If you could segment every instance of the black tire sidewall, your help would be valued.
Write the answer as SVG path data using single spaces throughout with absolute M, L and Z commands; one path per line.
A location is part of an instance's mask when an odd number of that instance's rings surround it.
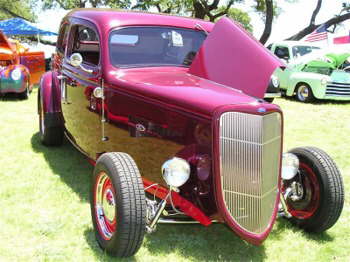
M 120 242 L 118 231 L 122 228 L 121 226 L 123 222 L 122 219 L 123 215 L 122 204 L 120 198 L 121 191 L 120 190 L 120 179 L 118 175 L 112 175 L 117 173 L 114 167 L 112 161 L 108 162 L 109 161 L 101 161 L 96 163 L 92 179 L 91 188 L 91 193 L 90 197 L 91 207 L 92 220 L 94 225 L 96 238 L 100 246 L 105 249 L 110 253 L 114 253 L 113 247 L 117 245 L 119 246 Z M 115 208 L 117 224 L 116 228 L 116 232 L 115 232 L 110 240 L 105 240 L 101 235 L 98 230 L 98 223 L 96 219 L 96 211 L 94 206 L 95 192 L 96 179 L 97 179 L 100 172 L 105 172 L 111 180 L 113 187 L 115 191 L 115 198 L 116 204 Z
M 29 82 L 26 82 L 26 87 L 24 91 L 25 92 L 20 93 L 20 98 L 24 100 L 28 99 L 29 97 L 30 91 L 29 86 Z
M 95 231 L 96 238 L 101 248 L 111 255 L 121 257 L 126 257 L 134 255 L 138 250 L 142 243 L 146 229 L 145 221 L 146 217 L 146 205 L 144 189 L 140 173 L 135 163 L 131 157 L 124 153 L 117 153 L 113 152 L 104 154 L 97 160 L 92 178 L 90 199 L 91 213 Z M 115 192 L 116 230 L 109 241 L 101 237 L 96 216 L 96 212 L 94 204 L 96 180 L 101 172 L 105 172 L 111 180 Z
M 298 157 L 300 162 L 310 167 L 316 176 L 319 187 L 319 205 L 317 209 L 314 214 L 310 217 L 306 219 L 300 219 L 294 218 L 297 222 L 299 224 L 302 226 L 307 223 L 307 226 L 311 226 L 315 224 L 314 221 L 318 221 L 323 215 L 326 211 L 326 207 L 325 203 L 326 197 L 325 193 L 329 192 L 329 186 L 324 177 L 325 176 L 324 172 L 321 171 L 323 167 L 319 167 L 318 163 L 313 162 L 313 161 L 304 155 L 301 155 L 300 153 L 295 155 L 299 156 Z
M 290 151 L 298 157 L 300 162 L 310 167 L 316 176 L 319 187 L 319 204 L 317 209 L 313 215 L 306 219 L 291 218 L 291 221 L 307 231 L 314 232 L 321 232 L 331 227 L 337 220 L 340 214 L 337 215 L 335 220 L 329 219 L 333 216 L 333 212 L 338 212 L 338 210 L 331 210 L 336 205 L 331 201 L 334 201 L 333 192 L 332 193 L 331 183 L 338 179 L 341 181 L 341 176 L 335 164 L 327 154 L 321 150 L 314 148 L 296 148 Z M 329 176 L 338 176 L 336 177 L 331 177 Z M 320 162 L 323 161 L 324 165 Z M 341 187 L 340 193 L 342 191 Z M 340 210 L 341 213 L 342 206 Z

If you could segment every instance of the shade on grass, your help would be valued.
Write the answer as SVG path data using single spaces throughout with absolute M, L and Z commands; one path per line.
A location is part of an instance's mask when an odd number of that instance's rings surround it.
M 91 222 L 89 204 L 90 175 L 93 169 L 86 161 L 84 157 L 67 142 L 60 148 L 46 148 L 40 144 L 38 132 L 38 117 L 36 113 L 36 101 L 37 89 L 35 89 L 27 101 L 18 100 L 13 96 L 0 99 L 0 236 L 0 261 L 120 261 L 109 257 L 102 252 L 95 241 Z M 197 225 L 159 225 L 155 234 L 147 235 L 140 250 L 134 258 L 122 261 L 282 261 L 350 261 L 350 228 L 349 224 L 350 210 L 350 146 L 350 103 L 337 103 L 301 104 L 293 100 L 277 99 L 276 102 L 283 108 L 285 125 L 284 142 L 285 150 L 296 146 L 309 145 L 317 146 L 328 152 L 335 160 L 344 176 L 346 194 L 344 211 L 337 224 L 324 234 L 308 234 L 292 226 L 283 219 L 278 221 L 268 239 L 260 247 L 253 246 L 243 241 L 223 225 L 215 225 L 208 228 Z

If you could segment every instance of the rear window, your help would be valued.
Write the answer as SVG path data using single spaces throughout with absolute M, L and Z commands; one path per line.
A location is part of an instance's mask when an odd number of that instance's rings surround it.
M 132 67 L 155 66 L 189 66 L 198 50 L 207 36 L 202 32 L 193 30 L 168 27 L 130 27 L 128 28 L 119 29 L 111 32 L 109 39 L 109 50 L 112 64 L 118 67 Z

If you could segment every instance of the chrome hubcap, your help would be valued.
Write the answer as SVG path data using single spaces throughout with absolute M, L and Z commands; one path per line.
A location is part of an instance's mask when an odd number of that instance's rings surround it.
M 300 86 L 298 89 L 298 95 L 297 93 L 299 100 L 304 101 L 309 97 L 309 91 L 308 87 L 304 86 Z
M 109 221 L 113 221 L 115 214 L 115 203 L 114 196 L 111 190 L 109 189 L 107 189 L 105 194 L 102 205 L 103 205 L 103 209 L 105 214 L 105 216 Z
M 98 228 L 103 238 L 107 240 L 111 239 L 112 236 L 115 231 L 116 227 L 116 214 L 115 191 L 113 187 L 112 182 L 108 175 L 104 172 L 101 172 L 98 176 L 95 186 L 95 193 L 94 197 L 95 205 L 96 219 L 98 226 Z

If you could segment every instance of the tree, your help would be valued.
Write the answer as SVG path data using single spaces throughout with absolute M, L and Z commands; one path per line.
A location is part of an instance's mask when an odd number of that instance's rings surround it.
M 256 3 L 255 9 L 259 12 L 263 14 L 263 20 L 265 21 L 265 25 L 264 30 L 261 36 L 259 41 L 263 44 L 265 44 L 270 36 L 271 35 L 273 19 L 277 12 L 276 11 L 277 5 L 274 5 L 273 1 L 271 0 L 257 0 Z
M 248 13 L 234 7 L 234 4 L 239 3 L 244 3 L 248 0 L 137 0 L 133 6 L 134 1 L 128 0 L 48 0 L 44 0 L 44 4 L 45 8 L 50 8 L 54 6 L 58 6 L 65 9 L 70 9 L 78 7 L 82 8 L 87 7 L 98 7 L 105 6 L 123 8 L 128 8 L 142 10 L 155 10 L 161 13 L 178 14 L 195 17 L 195 18 L 206 19 L 212 22 L 225 15 L 226 15 L 241 23 L 247 30 L 252 31 L 252 26 Z M 260 42 L 265 43 L 271 34 L 273 17 L 276 15 L 276 6 L 272 0 L 255 0 L 255 10 L 262 14 L 262 18 L 265 22 L 265 29 L 261 37 Z
M 227 16 L 240 23 L 247 31 L 251 32 L 253 31 L 253 27 L 251 23 L 251 20 L 247 12 L 245 12 L 237 8 L 231 7 L 227 12 Z M 218 9 L 218 12 L 220 12 L 226 7 L 222 7 Z
M 203 19 L 207 19 L 213 21 L 222 16 L 227 14 L 235 2 L 242 2 L 245 0 L 231 0 L 227 1 L 213 0 L 174 0 L 176 1 L 168 0 L 139 0 L 136 5 L 131 8 L 135 9 L 148 10 L 152 7 L 156 7 L 158 12 L 166 13 L 185 14 L 197 18 Z M 223 5 L 219 5 L 223 2 L 227 2 Z
M 138 2 L 137 0 L 135 5 L 131 7 L 132 9 L 145 10 L 150 10 L 153 6 L 159 13 L 178 14 L 187 14 L 188 11 L 191 8 L 192 2 L 191 0 L 172 0 L 174 1 L 166 0 L 139 0 Z
M 46 9 L 54 7 L 59 7 L 67 10 L 70 9 L 76 8 L 97 7 L 101 7 L 105 6 L 121 8 L 130 8 L 131 4 L 131 0 L 43 0 L 44 5 L 44 9 Z
M 347 12 L 346 13 L 341 15 L 337 15 L 330 19 L 320 24 L 315 24 L 315 21 L 318 14 L 322 6 L 322 4 L 323 0 L 318 0 L 316 4 L 316 6 L 312 14 L 308 25 L 297 33 L 293 35 L 286 39 L 287 40 L 299 40 L 311 33 L 316 29 L 322 25 L 325 25 L 326 29 L 330 28 L 331 26 L 335 26 L 340 23 L 346 20 L 350 19 L 350 14 L 349 9 L 350 9 L 345 3 L 343 11 Z
M 148 10 L 152 7 L 156 7 L 157 12 L 183 14 L 202 19 L 207 19 L 211 21 L 215 21 L 222 16 L 226 15 L 241 23 L 248 31 L 252 31 L 252 27 L 249 15 L 245 12 L 234 7 L 234 3 L 243 3 L 247 0 L 228 0 L 224 1 L 216 0 L 179 0 L 175 1 L 167 0 L 139 0 L 133 8 L 137 9 Z M 276 15 L 276 6 L 272 0 L 255 0 L 255 10 L 262 14 L 262 18 L 265 22 L 265 29 L 260 39 L 261 43 L 265 43 L 271 34 L 273 17 Z
M 34 22 L 35 18 L 36 18 L 33 12 L 32 11 L 31 4 L 29 0 L 11 0 L 13 1 L 0 0 L 0 18 L 1 20 L 16 17 L 25 19 Z

